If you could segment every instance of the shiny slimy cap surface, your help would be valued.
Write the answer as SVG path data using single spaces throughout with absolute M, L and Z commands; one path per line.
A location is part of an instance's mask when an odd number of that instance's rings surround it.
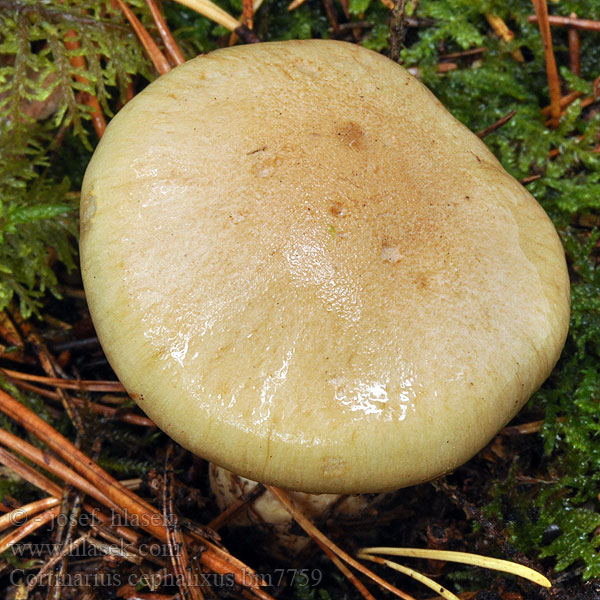
M 355 45 L 327 40 L 248 45 L 221 50 L 192 60 L 155 81 L 121 110 L 110 124 L 87 170 L 82 195 L 81 253 L 84 282 L 94 323 L 108 358 L 121 381 L 147 414 L 177 442 L 199 455 L 248 478 L 308 492 L 374 492 L 415 484 L 452 470 L 474 455 L 517 411 L 550 373 L 566 337 L 569 311 L 568 280 L 562 247 L 549 219 L 530 194 L 504 170 L 480 140 L 456 121 L 418 80 L 386 58 Z

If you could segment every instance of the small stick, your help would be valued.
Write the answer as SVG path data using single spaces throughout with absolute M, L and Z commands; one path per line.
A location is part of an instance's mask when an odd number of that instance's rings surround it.
M 77 397 L 71 399 L 75 406 L 82 408 L 88 407 L 94 413 L 113 419 L 117 419 L 135 425 L 147 427 L 156 427 L 155 423 L 145 416 L 136 414 L 119 408 L 109 407 L 97 402 L 87 402 Z M 22 381 L 15 381 L 15 385 L 22 389 L 36 393 L 51 400 L 60 401 L 60 397 L 58 393 L 50 391 Z
M 49 497 L 33 502 L 15 509 L 10 512 L 0 516 L 0 531 L 3 531 L 8 528 L 15 525 L 21 525 L 25 523 L 33 516 L 44 510 L 57 506 L 61 501 L 55 497 Z
M 156 512 L 154 508 L 123 486 L 74 445 L 38 416 L 5 392 L 0 389 L 0 410 L 31 432 L 44 442 L 64 460 L 71 464 L 82 475 L 79 475 L 51 456 L 18 437 L 0 428 L 0 441 L 61 478 L 99 501 L 106 506 L 118 509 L 120 513 L 127 513 L 126 509 L 121 510 L 122 505 L 126 507 L 134 502 L 136 506 L 132 514 L 151 521 L 143 528 L 160 539 L 166 538 L 163 523 L 152 518 L 152 514 Z M 100 492 L 100 485 L 106 490 L 107 494 Z M 88 478 L 94 485 L 90 484 L 84 477 Z
M 367 21 L 353 21 L 351 22 L 343 23 L 339 24 L 338 30 L 337 34 L 342 34 L 348 31 L 348 30 L 357 31 L 361 29 L 372 28 L 374 23 Z
M 0 345 L 0 358 L 6 360 L 24 365 L 32 365 L 36 364 L 34 358 L 28 355 L 25 355 L 23 351 L 19 348 L 12 348 L 7 352 L 7 345 Z
M 176 66 L 184 63 L 185 59 L 165 20 L 156 3 L 155 0 L 145 0 L 151 12 L 154 21 L 157 27 L 160 36 L 171 59 Z
M 47 376 L 54 379 L 58 379 L 58 376 L 63 377 L 64 373 L 49 350 L 40 336 L 29 321 L 25 321 L 20 313 L 14 313 L 13 318 L 15 322 L 20 328 L 25 337 L 26 342 L 32 345 L 35 354 L 39 362 Z M 74 426 L 81 435 L 85 432 L 85 426 L 78 411 L 73 404 L 69 395 L 64 392 L 64 390 L 57 388 L 62 405 Z
M 561 95 L 560 82 L 553 49 L 548 10 L 546 0 L 532 0 L 538 20 L 539 29 L 542 37 L 546 62 L 546 71 L 550 95 L 551 117 L 551 127 L 557 127 L 561 114 L 560 101 Z
M 514 117 L 516 113 L 516 110 L 514 110 L 509 113 L 494 123 L 484 129 L 480 131 L 476 134 L 478 137 L 483 138 L 504 125 Z
M 405 20 L 406 12 L 406 6 L 407 0 L 395 0 L 389 23 L 389 32 L 388 41 L 390 49 L 390 58 L 396 62 L 400 61 L 400 56 L 403 44 L 406 34 L 406 24 Z
M 13 379 L 35 382 L 54 387 L 91 392 L 126 392 L 125 388 L 120 382 L 116 381 L 77 380 L 35 375 L 7 369 L 0 369 L 4 374 Z
M 263 485 L 258 482 L 253 488 L 244 494 L 206 525 L 206 527 L 216 531 L 228 522 L 232 518 L 248 505 L 250 504 L 264 493 L 265 489 Z
M 302 5 L 307 0 L 294 0 L 287 6 L 288 11 L 292 11 Z
M 100 345 L 97 336 L 83 339 L 77 339 L 66 342 L 59 344 L 53 345 L 53 352 L 58 353 L 68 350 L 80 350 L 90 348 L 95 348 Z
M 0 554 L 4 552 L 12 546 L 38 529 L 56 518 L 60 513 L 60 506 L 56 506 L 47 510 L 30 521 L 21 526 L 0 540 Z
M 569 46 L 570 66 L 571 71 L 576 75 L 580 76 L 580 43 L 578 30 L 574 27 L 570 27 L 568 33 Z M 570 18 L 576 18 L 576 13 L 571 13 Z
M 523 185 L 526 185 L 541 178 L 542 176 L 538 174 L 536 175 L 532 175 L 524 178 L 518 181 Z
M 39 585 L 40 579 L 54 567 L 54 566 L 71 552 L 84 543 L 92 535 L 92 530 L 68 544 L 57 554 L 49 559 L 47 563 L 44 564 L 31 580 L 28 581 L 27 588 L 27 593 L 29 594 Z
M 257 11 L 261 6 L 264 0 L 253 0 L 252 7 L 252 11 L 254 17 Z M 229 46 L 232 46 L 236 44 L 239 38 L 235 32 L 232 32 L 229 39 Z M 241 23 L 243 19 L 243 12 L 239 19 Z
M 171 70 L 171 66 L 167 59 L 158 46 L 133 12 L 122 0 L 116 0 L 121 10 L 124 14 L 134 30 L 160 75 L 165 74 Z
M 569 105 L 583 95 L 581 92 L 575 91 L 577 92 L 572 92 L 562 97 L 559 102 L 561 109 L 563 109 Z M 550 116 L 552 108 L 551 106 L 547 106 L 542 109 L 542 114 L 545 116 Z
M 242 23 L 246 25 L 251 31 L 254 27 L 254 11 L 253 0 L 242 0 Z
M 457 63 L 451 62 L 445 62 L 437 64 L 437 73 L 444 73 L 459 69 Z M 420 72 L 419 67 L 410 67 L 406 69 L 415 77 L 420 78 L 421 76 Z
M 487 47 L 479 47 L 456 52 L 440 55 L 439 59 L 446 60 L 460 58 L 479 54 L 483 53 L 487 51 Z
M 501 435 L 525 434 L 529 434 L 538 433 L 541 429 L 545 422 L 544 420 L 541 420 L 532 422 L 513 426 L 506 427 L 500 431 Z M 539 175 L 533 177 L 539 178 Z
M 231 31 L 234 31 L 238 28 L 243 24 L 237 20 L 231 15 L 213 3 L 208 0 L 177 0 L 177 2 L 199 13 Z
M 581 102 L 581 109 L 583 109 L 590 105 L 595 103 L 596 101 L 597 103 L 597 98 L 591 96 L 589 97 L 583 98 Z M 545 124 L 549 126 L 550 120 Z
M 98 100 L 95 95 L 85 92 L 83 98 L 85 104 L 91 108 L 90 114 L 93 126 L 98 138 L 101 138 L 106 128 L 106 121 Z M 68 30 L 64 39 L 64 46 L 68 51 L 79 50 L 81 46 L 79 41 L 77 32 L 74 30 Z M 78 69 L 87 70 L 85 58 L 83 55 L 74 55 L 69 58 L 69 61 L 73 67 Z M 86 86 L 90 84 L 89 80 L 82 75 L 75 75 L 75 79 L 80 83 Z
M 26 347 L 21 336 L 15 325 L 9 316 L 6 310 L 0 312 L 0 335 L 9 345 L 17 347 L 21 352 Z
M 345 18 L 349 21 L 351 17 L 349 7 L 349 0 L 340 0 L 340 3 L 342 7 L 344 14 Z
M 509 43 L 514 39 L 514 33 L 506 24 L 502 18 L 492 14 L 486 14 L 486 18 L 493 30 L 504 42 Z M 519 62 L 524 63 L 524 58 L 520 49 L 516 49 L 511 54 L 513 58 Z
M 82 508 L 82 495 L 76 491 L 72 499 L 70 486 L 66 486 L 63 492 L 63 504 L 59 518 L 63 515 L 66 517 L 66 527 L 64 522 L 59 521 L 53 533 L 53 540 L 54 544 L 51 555 L 60 554 L 60 551 L 73 541 L 81 514 Z M 47 595 L 47 600 L 52 599 L 60 600 L 64 577 L 68 567 L 68 558 L 64 554 L 54 569 Z M 67 507 L 70 507 L 68 518 L 67 516 Z
M 553 16 L 548 16 L 548 21 L 550 25 L 572 27 L 580 30 L 584 30 L 600 32 L 600 21 L 596 21 L 571 17 Z M 539 19 L 538 14 L 528 17 L 528 22 L 533 23 L 537 23 Z
M 507 42 L 511 42 L 514 38 L 514 33 L 506 24 L 503 19 L 495 15 L 491 14 L 486 14 L 486 19 L 493 30 L 503 41 Z
M 167 544 L 173 570 L 176 578 L 176 582 L 182 598 L 194 600 L 203 600 L 204 597 L 199 586 L 195 586 L 191 578 L 191 570 L 189 564 L 189 558 L 174 505 L 174 481 L 172 460 L 173 456 L 173 445 L 171 442 L 167 449 L 164 467 L 162 493 L 162 513 L 167 533 Z
M 91 537 L 89 540 L 89 544 L 103 553 L 110 556 L 117 556 L 125 559 L 134 564 L 140 565 L 145 558 L 140 554 L 115 545 L 106 543 Z
M 61 488 L 42 474 L 32 467 L 4 448 L 0 447 L 0 463 L 5 465 L 31 484 L 51 495 L 59 501 L 63 494 Z M 87 503 L 83 507 L 100 522 L 111 524 L 115 520 L 110 517 L 100 512 L 98 508 Z M 129 529 L 121 526 L 115 526 L 115 531 L 131 542 L 138 542 L 139 536 Z M 128 481 L 121 482 L 128 487 Z
M 106 506 L 118 510 L 121 515 L 126 517 L 126 511 L 120 510 L 119 505 L 111 500 L 96 487 L 92 485 L 85 479 L 70 469 L 63 463 L 47 453 L 27 442 L 21 438 L 1 428 L 0 429 L 0 443 L 4 444 L 44 469 L 59 477 L 67 483 L 77 488 Z
M 166 541 L 167 535 L 160 513 L 150 504 L 125 487 L 41 418 L 1 389 L 0 392 L 0 410 L 9 416 L 20 425 L 32 432 L 59 456 L 70 464 L 94 485 L 81 484 L 81 489 L 93 497 L 97 498 L 101 503 L 119 512 L 133 517 L 142 529 L 162 541 Z M 271 600 L 270 596 L 259 588 L 262 582 L 252 569 L 208 540 L 197 536 L 204 547 L 200 559 L 207 568 L 219 573 L 233 573 L 235 581 L 251 589 L 254 594 L 264 600 Z M 37 459 L 41 453 L 42 467 L 50 470 L 49 462 L 55 465 L 60 463 L 16 436 L 0 429 L 0 434 L 6 439 L 11 438 L 11 447 L 15 447 L 20 453 L 22 447 Z
M 62 491 L 60 487 L 45 476 L 4 448 L 0 447 L 0 463 L 12 470 L 25 480 L 54 497 L 60 499 L 62 495 Z
M 358 578 L 354 574 L 329 548 L 329 547 L 317 539 L 315 541 L 321 549 L 335 565 L 346 578 L 350 581 L 363 597 L 366 600 L 376 600 L 375 598 Z
M 339 28 L 339 22 L 336 14 L 334 5 L 333 0 L 322 0 L 325 10 L 327 18 L 335 33 Z
M 371 571 L 349 555 L 325 536 L 304 514 L 296 509 L 292 502 L 284 491 L 271 485 L 264 486 L 273 494 L 292 517 L 312 538 L 319 541 L 324 544 L 340 558 L 345 562 L 373 580 L 385 589 L 405 600 L 415 600 L 413 597 L 400 590 Z

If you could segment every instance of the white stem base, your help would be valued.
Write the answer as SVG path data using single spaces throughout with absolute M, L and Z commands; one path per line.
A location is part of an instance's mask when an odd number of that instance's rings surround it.
M 252 527 L 261 532 L 272 542 L 272 546 L 264 549 L 271 555 L 288 560 L 305 552 L 311 547 L 311 540 L 307 535 L 299 531 L 288 513 L 270 492 L 265 491 L 260 497 L 230 520 L 229 525 L 236 527 Z M 288 496 L 307 518 L 318 524 L 331 518 L 340 517 L 344 519 L 359 519 L 372 515 L 378 505 L 391 498 L 396 492 L 368 495 L 314 494 L 288 491 Z M 210 463 L 210 484 L 219 509 L 224 510 L 245 494 L 252 490 L 257 483 Z

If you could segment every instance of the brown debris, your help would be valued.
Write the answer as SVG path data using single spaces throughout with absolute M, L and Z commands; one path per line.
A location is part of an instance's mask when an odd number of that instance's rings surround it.
M 553 49 L 548 10 L 546 0 L 533 0 L 533 2 L 543 43 L 546 61 L 546 67 L 547 77 L 550 94 L 550 117 L 551 115 L 550 124 L 552 128 L 557 127 L 561 114 L 560 100 L 562 95 L 556 62 Z
M 9 416 L 46 444 L 68 464 L 74 467 L 79 474 L 48 453 L 34 447 L 20 438 L 0 428 L 0 442 L 17 451 L 27 458 L 90 496 L 122 517 L 125 522 L 132 522 L 160 541 L 167 542 L 169 534 L 162 516 L 154 507 L 126 488 L 44 421 L 8 394 L 0 390 L 0 410 Z M 255 596 L 264 600 L 270 600 L 270 596 L 260 589 L 261 582 L 252 569 L 209 540 L 202 537 L 196 531 L 184 536 L 185 543 L 194 545 L 200 542 L 203 550 L 199 556 L 200 562 L 213 572 L 224 574 L 232 573 L 236 582 L 250 589 Z M 57 516 L 60 510 L 58 506 L 43 513 L 43 523 L 49 522 Z M 13 538 L 5 539 L 7 546 L 14 543 Z M 52 484 L 52 496 L 56 494 L 57 488 Z M 31 531 L 23 530 L 23 537 Z
M 174 65 L 179 65 L 184 63 L 185 59 L 165 20 L 156 3 L 155 0 L 145 0 L 151 12 L 154 21 L 156 25 L 160 36 L 164 44 L 168 54 Z
M 84 92 L 82 95 L 83 102 L 91 108 L 90 114 L 93 126 L 98 137 L 101 138 L 106 128 L 106 121 L 98 100 L 94 95 Z M 78 39 L 78 33 L 74 30 L 69 30 L 66 35 L 64 41 L 64 45 L 67 50 L 77 50 L 82 47 Z M 72 55 L 69 59 L 72 66 L 85 71 L 88 68 L 84 57 L 80 55 Z M 89 80 L 85 77 L 81 75 L 76 75 L 75 79 L 83 85 L 89 85 Z
M 600 21 L 596 21 L 584 19 L 580 19 L 572 16 L 568 17 L 556 16 L 549 16 L 548 21 L 551 26 L 562 26 L 574 28 L 576 29 L 600 32 Z M 540 20 L 537 14 L 529 17 L 528 21 L 532 23 L 536 23 Z
M 170 71 L 172 67 L 163 53 L 139 20 L 123 0 L 116 0 L 119 7 L 126 17 L 137 35 L 158 72 L 162 75 Z
M 390 58 L 396 62 L 400 61 L 400 56 L 406 34 L 406 26 L 405 17 L 407 0 L 395 0 L 390 19 L 388 43 L 390 50 Z
M 579 34 L 577 28 L 571 26 L 568 33 L 569 45 L 570 67 L 571 71 L 576 75 L 580 76 L 580 47 Z M 571 12 L 571 18 L 576 18 L 576 14 Z
M 484 129 L 480 131 L 476 134 L 478 137 L 483 138 L 504 125 L 514 117 L 516 113 L 516 110 L 512 110 L 512 111 L 494 123 Z
M 274 486 L 266 485 L 266 489 L 272 493 L 298 524 L 312 538 L 320 545 L 324 545 L 334 554 L 347 564 L 351 566 L 377 583 L 384 589 L 405 600 L 415 600 L 411 596 L 400 590 L 367 568 L 360 562 L 353 558 L 328 538 L 306 517 L 301 512 L 297 510 L 292 502 L 284 491 Z

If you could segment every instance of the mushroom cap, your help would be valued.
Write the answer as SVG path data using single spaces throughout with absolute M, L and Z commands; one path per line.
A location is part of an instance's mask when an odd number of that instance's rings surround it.
M 484 446 L 514 415 L 551 372 L 566 337 L 569 315 L 569 285 L 563 250 L 553 224 L 531 195 L 503 169 L 483 143 L 450 115 L 420 82 L 387 58 L 355 45 L 330 41 L 292 41 L 229 48 L 198 57 L 159 78 L 123 108 L 111 122 L 88 167 L 81 195 L 81 255 L 85 289 L 99 338 L 118 377 L 147 414 L 178 443 L 201 456 L 250 479 L 307 492 L 353 493 L 382 491 L 423 482 L 458 467 Z

